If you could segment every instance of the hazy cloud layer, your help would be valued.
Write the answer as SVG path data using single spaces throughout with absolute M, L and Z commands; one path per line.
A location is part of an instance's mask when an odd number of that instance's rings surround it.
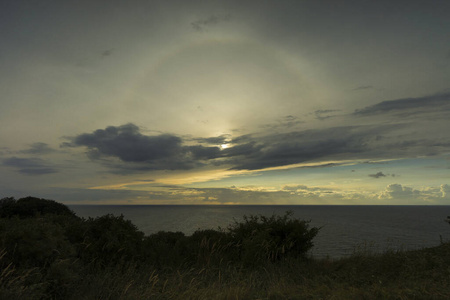
M 44 1 L 16 0 L 1 6 L 0 89 L 2 97 L 0 107 L 0 191 L 26 189 L 33 195 L 45 187 L 85 188 L 116 185 L 151 178 L 160 183 L 187 184 L 191 187 L 220 187 L 224 190 L 192 190 L 174 189 L 164 194 L 167 202 L 185 199 L 221 203 L 259 198 L 261 204 L 283 198 L 286 202 L 331 203 L 355 198 L 355 204 L 378 200 L 387 203 L 408 194 L 417 201 L 450 194 L 445 181 L 449 170 L 450 68 L 448 38 L 450 34 L 449 1 L 294 1 L 290 0 L 268 1 L 181 1 L 53 1 L 50 5 Z M 164 197 L 156 189 L 147 193 L 117 193 L 113 200 L 158 201 Z M 248 185 L 272 186 L 277 191 L 243 189 Z M 347 192 L 321 186 L 332 182 L 345 185 Z M 280 190 L 285 183 L 298 187 L 294 190 Z M 361 185 L 371 195 L 352 191 Z M 67 199 L 62 191 L 56 198 Z M 91 201 L 102 198 L 100 191 Z M 368 165 L 381 162 L 386 165 Z
M 408 98 L 395 100 L 385 101 L 379 103 L 356 111 L 353 113 L 356 115 L 371 115 L 387 113 L 394 113 L 402 116 L 406 116 L 418 114 L 431 112 L 435 112 L 450 111 L 450 93 L 446 93 L 442 94 L 413 98 Z
M 335 114 L 334 113 L 339 111 L 341 110 L 316 110 L 314 113 L 316 119 L 320 120 L 324 120 L 335 116 Z
M 191 23 L 193 29 L 196 31 L 202 32 L 205 28 L 215 25 L 216 25 L 221 22 L 226 22 L 230 21 L 231 17 L 230 13 L 225 15 L 211 15 L 210 17 L 203 19 L 201 19 Z
M 353 91 L 365 90 L 369 89 L 373 89 L 373 86 L 371 85 L 362 85 L 364 86 L 359 86 L 353 89 Z
M 354 204 L 363 202 L 373 204 L 402 204 L 406 203 L 419 204 L 449 204 L 450 196 L 441 191 L 450 189 L 447 184 L 439 187 L 428 187 L 421 190 L 399 184 L 390 184 L 378 192 L 349 191 L 318 186 L 294 185 L 286 185 L 279 189 L 268 189 L 264 187 L 236 187 L 210 188 L 188 188 L 180 186 L 158 186 L 158 191 L 126 190 L 93 190 L 71 189 L 53 189 L 51 197 L 57 197 L 66 194 L 65 198 L 75 202 L 82 201 L 93 201 L 97 202 L 118 200 L 122 197 L 126 197 L 132 201 L 142 201 L 155 204 L 165 203 L 180 204 L 200 203 L 207 204 L 255 204 L 259 203 L 274 204 Z
M 240 145 L 223 150 L 223 154 L 228 157 L 235 157 L 233 169 L 248 169 L 253 170 L 299 163 L 335 159 L 356 159 L 369 158 L 374 155 L 373 151 L 376 146 L 376 136 L 382 133 L 386 133 L 396 128 L 394 126 L 346 126 L 339 127 L 292 132 L 283 134 L 269 135 L 258 138 L 254 138 L 250 136 L 238 138 Z M 241 143 L 246 139 L 246 143 Z
M 11 157 L 3 160 L 3 165 L 9 167 L 15 168 L 20 173 L 28 175 L 42 175 L 54 173 L 59 172 L 43 160 L 38 158 L 25 158 Z
M 40 142 L 35 143 L 31 144 L 29 149 L 27 149 L 19 151 L 19 153 L 30 154 L 36 155 L 43 154 L 47 154 L 55 152 L 56 150 L 50 147 L 49 146 L 48 144 Z
M 269 130 L 275 131 L 279 129 L 286 130 L 293 130 L 291 129 L 306 122 L 301 120 L 296 116 L 290 115 L 287 115 L 287 116 L 280 118 L 273 123 L 261 125 L 263 126 L 260 127 Z

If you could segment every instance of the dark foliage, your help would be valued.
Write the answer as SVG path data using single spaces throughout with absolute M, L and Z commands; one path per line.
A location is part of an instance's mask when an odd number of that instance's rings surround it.
M 25 287 L 38 298 L 64 299 L 68 294 L 71 286 L 97 274 L 106 274 L 110 269 L 127 271 L 131 268 L 146 270 L 150 268 L 160 270 L 187 269 L 195 267 L 216 267 L 232 265 L 236 267 L 252 267 L 281 260 L 288 257 L 298 257 L 305 258 L 307 252 L 312 246 L 312 240 L 318 232 L 317 228 L 308 229 L 308 222 L 293 219 L 289 213 L 282 217 L 274 216 L 269 217 L 259 216 L 244 217 L 244 223 L 236 222 L 224 230 L 198 230 L 189 237 L 180 232 L 160 232 L 146 236 L 130 221 L 121 216 L 107 215 L 95 218 L 83 219 L 78 217 L 64 205 L 51 200 L 28 197 L 23 199 L 5 198 L 0 201 L 0 266 L 4 275 L 0 281 L 0 295 L 14 294 L 10 288 L 1 287 L 1 280 L 5 280 L 14 274 L 26 274 L 24 282 L 18 280 L 21 289 Z M 25 290 L 21 290 L 20 295 L 26 295 Z M 37 297 L 39 293 L 46 296 Z
M 95 218 L 90 218 L 84 222 L 83 226 L 85 230 L 79 253 L 82 259 L 86 261 L 98 261 L 102 265 L 115 264 L 119 262 L 141 259 L 141 251 L 143 243 L 144 234 L 130 221 L 124 219 L 123 215 L 117 217 L 110 214 Z
M 53 214 L 58 215 L 70 216 L 75 217 L 75 213 L 66 206 L 53 200 L 49 200 L 32 197 L 28 197 L 22 198 L 16 201 L 13 197 L 8 197 L 0 200 L 0 218 L 7 218 L 15 216 L 22 217 L 20 218 L 33 217 L 39 215 Z
M 244 216 L 244 222 L 236 222 L 228 227 L 228 231 L 231 236 L 231 240 L 238 249 L 240 260 L 247 264 L 251 264 L 260 263 L 264 261 L 277 261 L 289 257 L 306 257 L 307 252 L 313 247 L 313 240 L 319 231 L 319 228 L 309 228 L 309 221 L 305 221 L 292 218 L 292 212 L 288 212 L 283 216 L 279 216 L 273 215 L 269 217 L 263 216 Z
M 181 232 L 167 232 L 161 231 L 154 234 L 152 234 L 144 238 L 143 245 L 143 251 L 145 260 L 153 266 L 159 268 L 181 266 L 186 260 L 186 256 L 188 255 L 187 242 L 186 244 L 187 237 Z

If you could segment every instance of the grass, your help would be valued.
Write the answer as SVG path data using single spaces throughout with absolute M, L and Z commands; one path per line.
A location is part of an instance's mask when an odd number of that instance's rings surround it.
M 436 247 L 412 251 L 390 251 L 380 254 L 356 254 L 350 257 L 336 260 L 328 259 L 290 259 L 247 268 L 234 265 L 205 266 L 158 269 L 133 263 L 122 266 L 111 266 L 99 271 L 85 273 L 82 278 L 78 277 L 65 283 L 64 297 L 59 299 L 450 299 L 450 243 L 445 243 Z M 0 299 L 58 299 L 57 295 L 50 298 L 44 293 L 53 282 L 42 279 L 41 284 L 27 285 L 27 281 L 34 281 L 32 277 L 36 275 L 32 269 L 17 272 L 10 266 L 2 270 L 0 281 Z
M 292 260 L 275 263 L 271 263 L 251 269 L 240 269 L 228 266 L 218 268 L 168 271 L 161 274 L 152 273 L 151 299 L 450 299 L 450 243 L 433 248 L 414 251 L 388 252 L 382 254 L 358 255 L 343 259 L 335 260 L 324 259 L 320 260 Z M 130 295 L 124 294 L 122 299 L 133 299 L 133 289 L 129 289 Z

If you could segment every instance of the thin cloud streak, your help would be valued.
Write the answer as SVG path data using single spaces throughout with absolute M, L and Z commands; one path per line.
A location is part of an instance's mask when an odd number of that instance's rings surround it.
M 3 165 L 9 167 L 16 169 L 20 173 L 28 175 L 45 175 L 59 172 L 58 170 L 52 167 L 45 161 L 39 158 L 27 158 L 11 157 L 3 160 Z

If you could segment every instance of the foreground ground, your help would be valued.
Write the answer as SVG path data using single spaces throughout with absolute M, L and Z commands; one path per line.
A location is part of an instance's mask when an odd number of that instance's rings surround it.
M 64 289 L 64 299 L 450 299 L 450 244 L 446 243 L 437 247 L 417 251 L 389 253 L 378 255 L 356 254 L 349 258 L 334 261 L 328 260 L 291 261 L 250 268 L 239 268 L 228 266 L 171 269 L 159 270 L 134 265 L 110 267 L 102 271 L 84 274 L 84 278 L 70 278 L 71 267 L 61 262 L 60 276 L 65 277 L 64 282 L 42 280 L 29 286 L 26 281 L 33 281 L 33 269 L 20 273 L 13 272 L 9 274 L 7 268 L 2 271 L 0 299 L 27 299 L 58 298 L 58 296 L 49 297 L 44 291 L 52 284 L 64 285 L 55 288 Z
M 129 221 L 110 215 L 94 219 L 80 219 L 64 206 L 57 203 L 33 199 L 22 202 L 3 198 L 0 205 L 0 299 L 254 299 L 450 299 L 450 243 L 446 242 L 436 247 L 412 251 L 389 251 L 379 254 L 361 250 L 350 257 L 341 259 L 315 259 L 307 256 L 306 250 L 310 248 L 317 229 L 308 227 L 308 222 L 295 220 L 288 215 L 282 217 L 262 218 L 252 217 L 241 223 L 234 224 L 227 232 L 216 230 L 199 231 L 188 238 L 181 233 L 162 232 L 146 237 Z

